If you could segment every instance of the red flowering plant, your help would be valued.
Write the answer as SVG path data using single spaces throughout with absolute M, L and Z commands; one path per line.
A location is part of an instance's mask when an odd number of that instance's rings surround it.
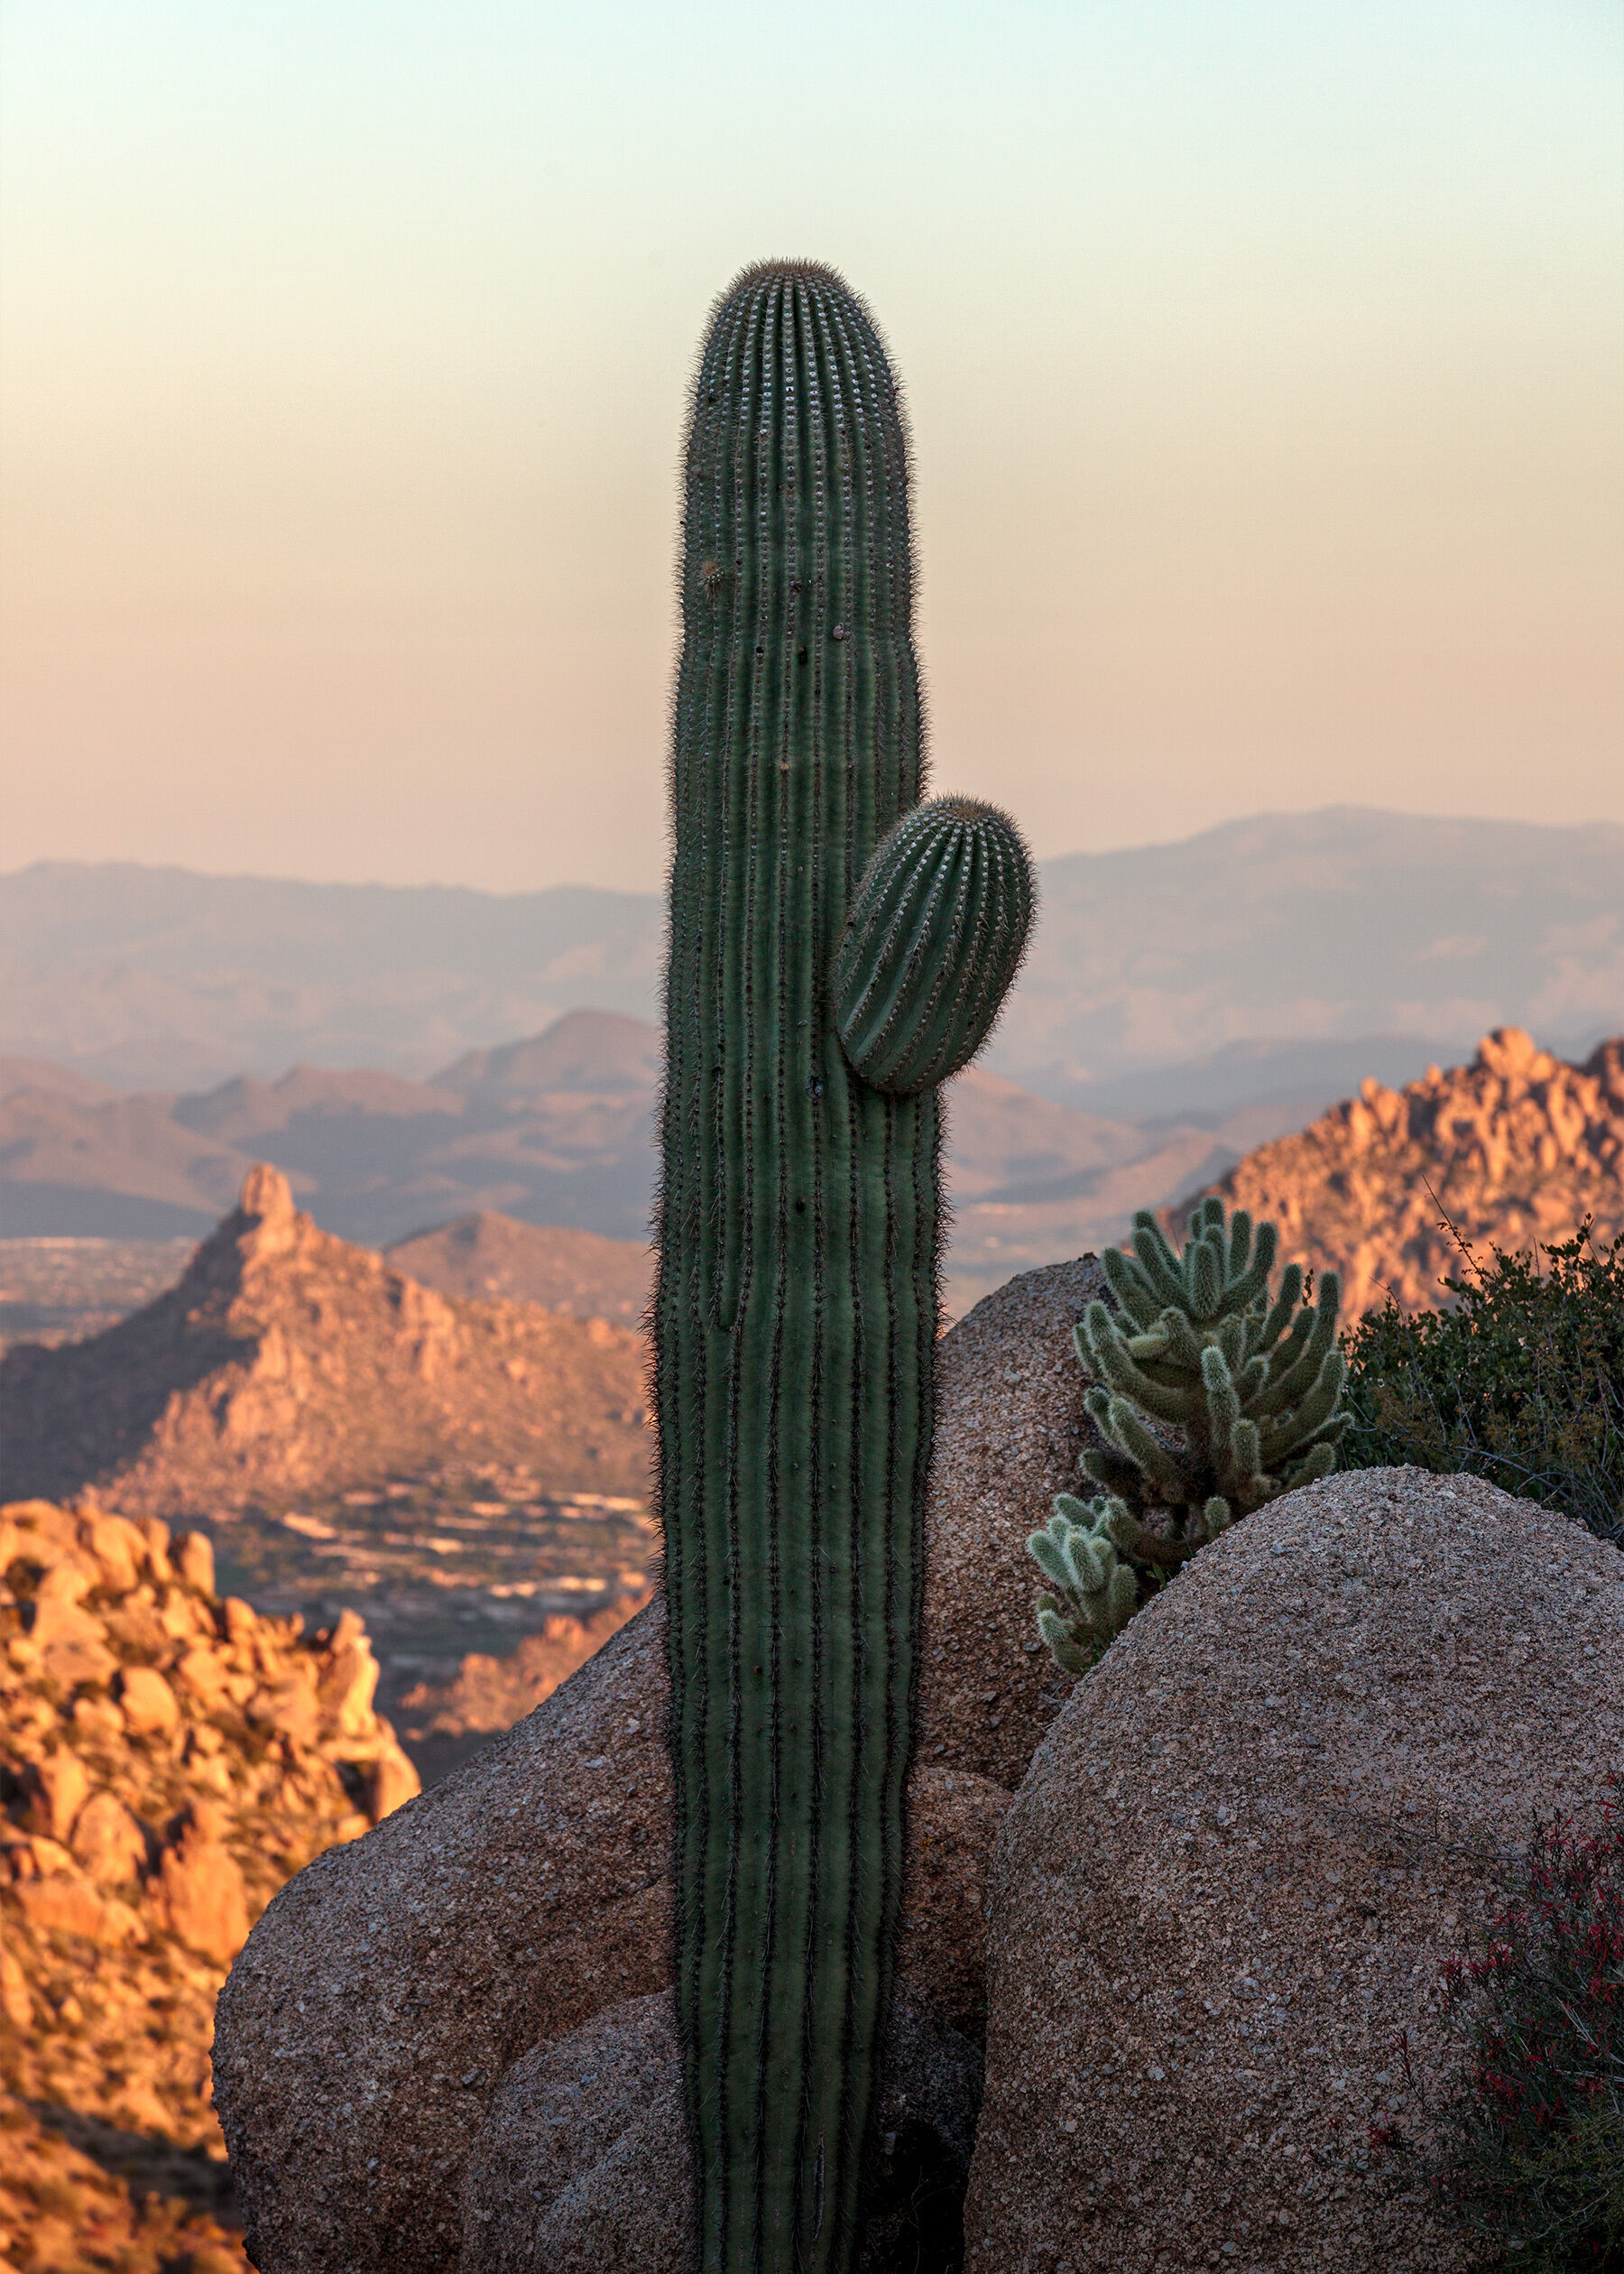
M 1503 2249 L 1507 2267 L 1540 2274 L 1624 2274 L 1624 1799 L 1616 1776 L 1596 1830 L 1582 1833 L 1571 1817 L 1536 1828 L 1513 1892 L 1478 1955 L 1451 1958 L 1443 1969 L 1444 2004 L 1465 2038 L 1465 2063 L 1449 2116 L 1450 2152 L 1430 2177 L 1471 2222 Z M 1372 2137 L 1378 2148 L 1399 2143 Z

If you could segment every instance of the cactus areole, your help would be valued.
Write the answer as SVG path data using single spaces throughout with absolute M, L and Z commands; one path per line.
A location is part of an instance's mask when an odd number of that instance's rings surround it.
M 913 646 L 906 437 L 884 347 L 863 302 L 828 269 L 783 262 L 747 271 L 718 302 L 696 376 L 686 467 L 681 585 L 683 645 L 674 709 L 673 826 L 654 1360 L 672 1684 L 677 1992 L 697 2172 L 699 2260 L 706 2274 L 844 2274 L 858 2242 L 860 2166 L 873 2106 L 901 1888 L 937 1307 L 938 1080 L 979 1047 L 1019 959 L 1032 896 L 1024 848 L 1002 816 L 960 800 L 921 809 L 921 714 Z M 855 1064 L 843 1048 L 835 971 L 841 1002 L 862 1032 Z

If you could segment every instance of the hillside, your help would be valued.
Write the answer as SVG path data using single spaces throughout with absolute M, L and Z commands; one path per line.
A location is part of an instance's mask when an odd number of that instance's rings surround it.
M 1467 1276 L 1465 1262 L 1443 1217 L 1476 1248 L 1518 1251 L 1566 1238 L 1589 1216 L 1599 1242 L 1624 1234 L 1624 1037 L 1604 1042 L 1579 1067 L 1538 1049 L 1527 1032 L 1508 1027 L 1484 1038 L 1471 1066 L 1427 1074 L 1395 1091 L 1373 1081 L 1298 1134 L 1261 1147 L 1212 1186 L 1230 1203 L 1281 1225 L 1283 1255 L 1341 1272 L 1344 1317 L 1354 1317 L 1391 1295 L 1408 1310 L 1435 1307 L 1442 1278 Z
M 659 1066 L 659 1030 L 613 1012 L 579 1011 L 526 1041 L 466 1055 L 428 1084 L 383 1071 L 296 1067 L 272 1082 L 240 1075 L 209 1091 L 176 1095 L 73 1095 L 69 1071 L 17 1060 L 0 1063 L 0 1223 L 11 1234 L 157 1238 L 208 1230 L 256 1160 L 272 1161 L 328 1231 L 369 1244 L 383 1244 L 478 1209 L 629 1239 L 645 1234 L 655 1167 L 650 1123 Z
M 372 1704 L 379 1672 L 362 1623 L 349 1613 L 330 1631 L 309 1635 L 217 1594 L 208 1542 L 198 1535 L 171 1539 L 164 1523 L 32 1502 L 0 1508 L 0 1902 L 5 1929 L 0 1972 L 5 2024 L 0 2217 L 6 2263 L 44 2269 L 115 2265 L 127 2274 L 245 2274 L 209 2083 L 214 2001 L 231 1959 L 276 1888 L 325 1847 L 358 1835 L 418 1789 L 416 1774 Z
M 1193 1080 L 1159 1110 L 1245 1103 L 1300 1086 L 1285 1064 L 1251 1067 L 1255 1086 L 1216 1101 L 1200 1085 L 1198 1063 L 1237 1041 L 1282 1049 L 1407 1036 L 1415 1054 L 1404 1067 L 1337 1062 L 1314 1068 L 1323 1105 L 1370 1072 L 1407 1079 L 1499 1023 L 1516 1022 L 1573 1045 L 1618 1029 L 1624 1003 L 1624 829 L 1434 819 L 1342 806 L 1307 814 L 1258 815 L 1171 844 L 1062 856 L 1041 864 L 1042 915 L 1032 953 L 986 1064 L 1022 1086 L 1111 1116 L 1149 1110 L 1103 1097 L 1101 1086 L 1188 1061 Z M 217 877 L 127 864 L 44 863 L 0 877 L 0 1051 L 55 1059 L 121 1088 L 199 1092 L 239 1073 L 269 1079 L 293 1062 L 376 1068 L 414 1079 L 586 1003 L 646 1020 L 655 1013 L 664 925 L 660 896 L 572 889 L 522 894 Z
M 176 1288 L 99 1336 L 56 1349 L 19 1345 L 0 1360 L 0 1411 L 10 1491 L 58 1497 L 91 1485 L 108 1505 L 131 1514 L 239 1510 L 306 1492 L 335 1493 L 452 1460 L 528 1463 L 549 1489 L 639 1495 L 647 1484 L 641 1341 L 631 1330 L 513 1305 L 448 1297 L 429 1290 L 297 1214 L 286 1179 L 272 1168 L 251 1170 L 238 1206 L 199 1248 Z
M 492 1212 L 479 1212 L 395 1243 L 384 1253 L 392 1266 L 420 1283 L 445 1294 L 530 1303 L 580 1319 L 603 1318 L 627 1327 L 639 1327 L 651 1299 L 655 1256 L 646 1243 L 609 1240 L 591 1233 L 564 1227 L 530 1225 Z
M 572 886 L 507 896 L 459 888 L 332 884 L 116 864 L 44 862 L 0 878 L 0 1051 L 62 1059 L 120 1088 L 200 1089 L 243 1071 L 265 1078 L 300 1058 L 328 1066 L 372 1065 L 418 1079 L 470 1049 L 539 1028 L 584 1000 L 646 1018 L 654 1005 L 662 937 L 659 897 Z

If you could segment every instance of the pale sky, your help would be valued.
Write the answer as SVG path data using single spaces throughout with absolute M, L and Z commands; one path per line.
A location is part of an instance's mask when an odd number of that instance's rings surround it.
M 205 869 L 521 889 L 571 881 L 648 890 L 660 882 L 678 463 L 686 379 L 713 295 L 745 261 L 786 253 L 840 265 L 886 328 L 913 414 L 920 613 L 937 784 L 1008 802 L 1043 855 L 1171 838 L 1241 814 L 1345 802 L 1565 822 L 1624 817 L 1624 11 L 1611 0 L 833 0 L 815 7 L 708 0 L 9 0 L 0 12 L 0 385 L 4 385 L 5 768 L 0 869 L 43 857 L 171 861 Z

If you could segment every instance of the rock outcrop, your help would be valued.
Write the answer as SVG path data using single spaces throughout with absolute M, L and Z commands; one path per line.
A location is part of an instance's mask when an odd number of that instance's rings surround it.
M 920 1759 L 968 1770 L 1013 1790 L 1067 1690 L 1036 1634 L 1032 1603 L 1043 1582 L 1024 1548 L 1027 1536 L 1047 1520 L 1055 1493 L 1079 1488 L 1079 1452 L 1094 1436 L 1083 1402 L 1087 1382 L 1075 1352 L 1071 1329 L 1104 1284 L 1097 1262 L 1090 1257 L 1021 1274 L 985 1297 L 938 1346 L 937 1416 L 927 1523 L 927 1578 L 921 1646 Z
M 1206 1549 L 1136 1620 L 1083 1682 L 1038 1753 L 998 1840 L 992 1883 L 986 2090 L 966 2210 L 967 2274 L 1036 2269 L 1123 2274 L 1209 2265 L 1315 2274 L 1437 2274 L 1472 2263 L 1416 2183 L 1399 2186 L 1367 2166 L 1366 2127 L 1389 2121 L 1426 2140 L 1416 2091 L 1440 2101 L 1451 2057 L 1436 1996 L 1440 1966 L 1498 1908 L 1497 1864 L 1523 1849 L 1532 1811 L 1593 1810 L 1624 1762 L 1624 1557 L 1574 1524 L 1475 1480 L 1398 1469 L 1340 1474 L 1268 1505 Z M 1413 2088 L 1395 2046 L 1407 2032 Z
M 461 2172 L 503 2076 L 531 2047 L 566 2036 L 610 2007 L 662 1990 L 669 1982 L 670 1774 L 664 1740 L 664 1604 L 657 1600 L 526 1720 L 350 1852 L 326 1855 L 281 1891 L 234 1968 L 218 2006 L 215 2088 L 243 2200 L 250 2249 L 265 2274 L 348 2268 L 436 2274 L 457 2247 Z M 982 1874 L 1008 1795 L 964 1773 L 924 1768 L 911 1790 L 910 1898 L 900 1952 L 900 1994 L 968 2032 L 979 2029 L 983 1969 Z
M 1342 1273 L 1343 1317 L 1354 1318 L 1392 1295 L 1406 1310 L 1436 1308 L 1443 1278 L 1469 1276 L 1464 1258 L 1441 1219 L 1445 1212 L 1463 1236 L 1481 1248 L 1514 1252 L 1569 1238 L 1589 1216 L 1599 1242 L 1624 1233 L 1624 1037 L 1604 1041 L 1581 1068 L 1542 1052 L 1522 1030 L 1505 1027 L 1484 1038 L 1472 1067 L 1427 1073 L 1398 1091 L 1367 1079 L 1359 1096 L 1337 1105 L 1305 1131 L 1252 1151 L 1213 1188 L 1229 1202 L 1280 1225 L 1283 1256 Z
M 225 2150 L 209 2100 L 213 2005 L 227 1965 L 277 1885 L 328 1845 L 352 1840 L 418 1789 L 416 1773 L 372 1704 L 379 1670 L 361 1623 L 347 1613 L 332 1632 L 309 1636 L 215 1592 L 212 1554 L 202 1535 L 173 1539 L 163 1521 L 29 1501 L 0 1508 L 0 1895 L 3 1912 L 6 2154 L 0 2220 L 22 2261 L 42 2267 L 88 2260 L 93 2245 L 137 2274 L 190 2257 L 198 2269 L 243 2266 L 228 2232 Z M 71 2205 L 79 2251 L 53 2256 L 51 2205 Z M 138 2199 L 151 2191 L 174 2199 L 173 2215 L 145 2217 Z M 109 2182 L 83 2152 L 89 2147 L 128 2178 Z
M 474 1652 L 465 1656 L 455 1677 L 444 1683 L 418 1682 L 398 1700 L 407 1739 L 461 1738 L 505 1731 L 537 1707 L 651 1601 L 651 1591 L 646 1585 L 614 1599 L 584 1618 L 567 1613 L 554 1613 L 505 1657 Z
M 678 2038 L 670 1998 L 665 1992 L 612 2008 L 566 2038 L 537 2048 L 508 2071 L 474 2147 L 464 2179 L 461 2274 L 644 2274 L 644 2269 L 681 2269 L 692 2255 L 691 2171 Z M 865 2178 L 866 2232 L 856 2274 L 942 2274 L 958 2263 L 962 2242 L 960 2215 L 981 2090 L 981 2057 L 964 2039 L 902 2003 L 893 2017 L 872 2155 Z
M 61 1497 L 87 1488 L 124 1514 L 170 1516 L 338 1491 L 458 1456 L 484 1463 L 519 1458 L 544 1470 L 547 1490 L 641 1494 L 648 1488 L 649 1439 L 643 1419 L 642 1338 L 629 1329 L 513 1304 L 445 1297 L 390 1269 L 378 1254 L 333 1237 L 296 1209 L 286 1179 L 263 1165 L 250 1172 L 238 1206 L 198 1248 L 180 1284 L 106 1333 L 56 1350 L 20 1344 L 0 1359 L 0 1410 L 10 1489 Z
M 353 1853 L 327 1858 L 283 1891 L 250 1942 L 221 2001 L 217 2070 L 223 2117 L 265 2274 L 354 2267 L 429 2271 L 454 2244 L 461 2170 L 502 2075 L 533 2046 L 562 2037 L 609 2006 L 664 1987 L 670 1821 L 663 1606 L 657 1599 L 521 1724 Z M 928 1520 L 925 1670 L 901 1960 L 902 1993 L 969 2038 L 980 2034 L 983 1958 L 980 1900 L 984 1857 L 1009 1794 L 1066 1692 L 1034 1641 L 1026 1533 L 1047 1513 L 1048 1495 L 1075 1479 L 1084 1422 L 1071 1326 L 1100 1281 L 1086 1262 L 1026 1275 L 980 1305 L 942 1343 L 936 1467 Z

